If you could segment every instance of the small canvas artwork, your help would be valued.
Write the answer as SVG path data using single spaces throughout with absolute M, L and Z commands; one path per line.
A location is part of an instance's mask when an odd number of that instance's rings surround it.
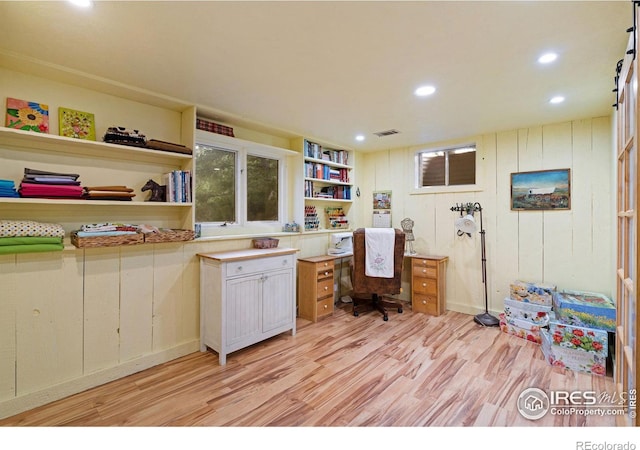
M 59 109 L 59 132 L 60 136 L 96 141 L 95 118 L 94 114 L 61 107 Z
M 45 133 L 49 133 L 49 109 L 48 105 L 39 103 L 12 98 L 7 98 L 7 103 L 6 126 L 9 128 Z
M 513 173 L 511 175 L 511 209 L 520 211 L 525 210 L 566 210 L 570 209 L 571 188 L 570 183 L 570 169 L 560 169 L 556 170 L 549 170 Z

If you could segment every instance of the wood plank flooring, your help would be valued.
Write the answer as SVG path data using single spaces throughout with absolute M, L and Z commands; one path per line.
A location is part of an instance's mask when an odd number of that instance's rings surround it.
M 402 315 L 390 310 L 388 323 L 375 310 L 355 318 L 347 306 L 337 310 L 331 318 L 314 324 L 299 318 L 297 335 L 286 333 L 229 355 L 226 366 L 219 366 L 215 352 L 195 353 L 127 377 L 0 421 L 0 426 L 321 426 L 339 427 L 370 426 L 420 427 L 429 426 L 614 426 L 616 418 L 578 415 L 548 415 L 537 421 L 525 420 L 516 410 L 516 398 L 526 388 L 584 390 L 613 393 L 613 380 L 609 377 L 597 377 L 550 367 L 543 359 L 538 345 L 502 333 L 498 328 L 483 328 L 475 324 L 470 316 L 450 311 L 438 317 L 412 312 L 409 306 Z

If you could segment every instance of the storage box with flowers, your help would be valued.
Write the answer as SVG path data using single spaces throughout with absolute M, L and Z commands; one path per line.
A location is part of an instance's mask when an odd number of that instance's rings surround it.
M 549 314 L 552 310 L 551 306 L 540 305 L 533 303 L 527 303 L 505 298 L 504 303 L 504 310 L 506 315 L 511 318 L 517 319 L 526 320 L 540 326 L 545 326 L 550 322 Z
M 554 293 L 553 302 L 553 308 L 558 318 L 563 322 L 569 324 L 615 332 L 616 322 L 616 307 L 614 302 L 609 298 L 601 294 L 588 292 L 563 290 Z
M 501 331 L 506 333 L 537 344 L 541 344 L 541 326 L 535 324 L 526 320 L 511 318 L 504 313 L 500 313 L 499 316 L 499 323 Z
M 516 281 L 510 284 L 510 299 L 527 303 L 532 303 L 547 306 L 552 306 L 553 293 L 557 291 L 557 287 L 553 285 L 520 281 Z
M 541 348 L 544 358 L 550 365 L 575 371 L 587 373 L 600 376 L 606 375 L 606 357 L 600 352 L 589 351 L 581 349 L 579 345 L 574 345 L 574 348 L 558 345 L 553 339 L 558 339 L 552 332 L 543 329 L 540 334 L 542 339 Z

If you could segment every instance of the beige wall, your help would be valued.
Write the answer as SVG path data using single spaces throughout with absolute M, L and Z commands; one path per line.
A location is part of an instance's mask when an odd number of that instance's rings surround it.
M 415 221 L 416 250 L 423 253 L 450 256 L 447 272 L 447 308 L 474 314 L 483 308 L 480 235 L 476 233 L 472 238 L 456 236 L 453 223 L 458 214 L 449 210 L 457 203 L 480 202 L 483 208 L 483 220 L 486 231 L 489 303 L 494 313 L 500 312 L 511 282 L 517 279 L 555 284 L 560 289 L 592 291 L 611 296 L 614 277 L 612 256 L 613 234 L 611 217 L 614 212 L 612 197 L 611 118 L 603 117 L 488 134 L 475 138 L 478 148 L 478 178 L 481 190 L 468 192 L 413 194 L 415 152 L 421 149 L 442 146 L 447 142 L 359 155 L 358 178 L 362 192 L 361 225 L 371 225 L 371 197 L 374 190 L 392 190 L 392 218 L 394 227 L 400 227 L 400 221 L 407 216 Z M 510 173 L 515 172 L 560 168 L 571 168 L 571 209 L 564 211 L 510 211 Z

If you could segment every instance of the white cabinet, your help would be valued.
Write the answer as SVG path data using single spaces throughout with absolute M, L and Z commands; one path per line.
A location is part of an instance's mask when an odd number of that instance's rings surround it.
M 230 353 L 289 330 L 294 335 L 296 330 L 295 303 L 296 257 L 297 248 L 275 248 L 273 249 L 251 249 L 220 253 L 209 253 L 199 254 L 200 260 L 201 352 L 209 347 L 218 353 L 220 365 L 226 365 L 226 355 Z

